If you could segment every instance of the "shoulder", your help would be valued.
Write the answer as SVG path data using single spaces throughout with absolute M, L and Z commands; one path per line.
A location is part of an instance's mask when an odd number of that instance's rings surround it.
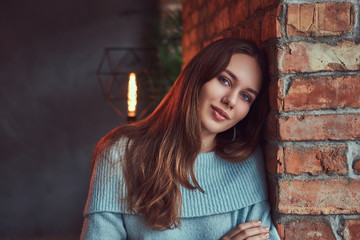
M 99 142 L 94 153 L 94 156 L 92 165 L 92 176 L 93 178 L 100 174 L 103 174 L 113 170 L 121 168 L 126 149 L 129 143 L 129 139 L 125 137 L 122 137 L 110 143 L 103 140 Z
M 93 170 L 92 172 L 91 185 L 93 185 L 99 182 L 103 182 L 105 180 L 109 181 L 110 179 L 114 180 L 118 180 L 122 175 L 122 166 L 123 160 L 127 146 L 129 141 L 128 138 L 122 137 L 114 142 L 109 146 L 108 146 L 101 151 L 95 156 Z
M 94 164 L 91 177 L 87 202 L 84 213 L 87 214 L 104 211 L 117 212 L 121 212 L 122 207 L 121 207 L 119 199 L 124 198 L 126 190 L 125 189 L 125 183 L 122 172 L 122 160 L 128 140 L 125 138 L 120 139 L 97 155 L 94 160 Z
M 110 143 L 107 143 L 103 142 L 103 140 L 99 143 L 97 147 L 98 149 L 94 159 L 95 163 L 96 164 L 100 164 L 104 163 L 104 161 L 116 162 L 121 159 L 125 152 L 125 150 L 129 140 L 125 137 L 122 137 Z

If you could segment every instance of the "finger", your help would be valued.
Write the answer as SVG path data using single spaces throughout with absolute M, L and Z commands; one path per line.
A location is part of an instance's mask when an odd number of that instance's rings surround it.
M 266 234 L 269 233 L 269 228 L 267 227 L 253 227 L 255 228 L 250 228 L 240 232 L 231 239 L 242 240 L 247 239 L 245 240 L 254 239 L 266 239 Z
M 226 235 L 225 237 L 228 237 L 230 239 L 241 232 L 246 230 L 250 228 L 260 227 L 259 226 L 261 225 L 261 221 L 250 221 L 252 222 L 248 222 L 237 225 L 236 227 L 227 234 Z
M 248 240 L 265 240 L 270 238 L 270 237 L 269 233 L 264 233 L 262 234 L 261 234 L 247 238 L 245 239 Z

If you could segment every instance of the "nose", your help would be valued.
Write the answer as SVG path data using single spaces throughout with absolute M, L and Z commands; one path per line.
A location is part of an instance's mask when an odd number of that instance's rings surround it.
M 236 94 L 232 93 L 228 93 L 230 94 L 224 96 L 221 100 L 222 103 L 227 106 L 231 109 L 235 106 L 237 97 L 236 98 Z

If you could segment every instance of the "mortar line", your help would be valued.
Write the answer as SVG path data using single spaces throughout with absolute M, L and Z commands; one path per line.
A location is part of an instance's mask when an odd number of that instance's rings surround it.
M 354 161 L 360 158 L 360 142 L 356 141 L 346 144 L 348 145 L 346 156 L 347 160 L 348 174 L 350 178 L 355 178 L 360 177 L 360 175 L 356 174 L 353 169 L 353 165 Z
M 302 78 L 321 77 L 321 76 L 326 77 L 330 77 L 334 78 L 350 76 L 356 76 L 360 75 L 360 71 L 356 70 L 350 71 L 352 70 L 349 70 L 345 71 L 329 71 L 315 72 L 311 72 L 291 73 L 279 73 L 279 78 L 286 78 L 284 77 L 297 78 L 302 77 Z
M 338 232 L 344 229 L 341 223 L 340 216 L 338 215 L 334 215 L 332 216 L 327 216 L 329 222 L 331 227 L 331 229 L 336 239 L 337 240 L 344 240 L 344 239 Z
M 283 0 L 282 3 L 287 4 L 293 4 L 310 3 L 325 3 L 330 1 L 326 0 Z M 335 2 L 344 3 L 344 0 L 333 0 L 330 2 Z M 358 3 L 357 0 L 348 0 L 345 2 Z
M 311 140 L 308 141 L 306 140 L 302 141 L 276 141 L 268 142 L 274 146 L 285 147 L 290 147 L 295 146 L 306 147 L 323 146 L 342 145 L 357 144 L 358 141 L 356 140 L 315 140 L 317 141 Z
M 310 110 L 290 111 L 284 112 L 280 112 L 279 111 L 278 116 L 283 117 L 300 116 L 315 115 L 332 115 L 351 114 L 360 114 L 360 108 L 340 108 L 338 109 L 326 109 Z

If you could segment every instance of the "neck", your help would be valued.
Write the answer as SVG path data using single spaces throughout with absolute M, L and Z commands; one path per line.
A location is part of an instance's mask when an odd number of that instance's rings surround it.
M 215 140 L 216 134 L 202 134 L 202 143 L 200 151 L 200 153 L 208 152 L 213 151 L 213 150 L 215 146 Z

